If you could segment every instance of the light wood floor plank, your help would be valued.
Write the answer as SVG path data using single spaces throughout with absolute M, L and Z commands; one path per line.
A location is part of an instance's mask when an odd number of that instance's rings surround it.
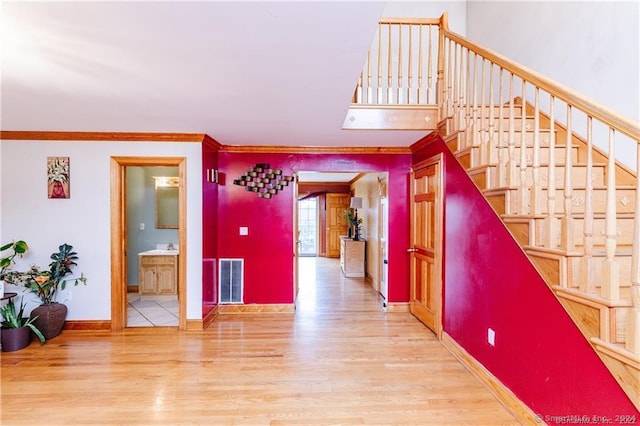
M 505 425 L 518 424 L 505 408 L 436 340 L 435 336 L 408 313 L 384 313 L 378 296 L 363 279 L 346 279 L 340 276 L 338 263 L 332 259 L 320 259 L 317 263 L 303 258 L 300 295 L 297 313 L 220 315 L 205 332 L 180 332 L 172 328 L 131 328 L 120 333 L 76 331 L 68 330 L 42 347 L 36 341 L 25 350 L 2 354 L 2 395 L 0 420 L 3 425 L 138 424 L 272 425 L 330 424 L 353 425 L 368 424 L 413 425 Z

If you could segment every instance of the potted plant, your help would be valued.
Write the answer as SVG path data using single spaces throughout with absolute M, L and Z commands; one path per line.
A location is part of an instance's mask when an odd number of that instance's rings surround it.
M 0 247 L 0 253 L 7 251 L 11 251 L 8 254 L 0 258 L 0 295 L 4 293 L 4 276 L 6 272 L 14 262 L 14 258 L 17 256 L 21 256 L 28 250 L 28 246 L 26 242 L 22 240 L 7 243 Z
M 345 214 L 349 223 L 353 228 L 353 239 L 354 241 L 358 241 L 360 237 L 361 230 L 361 226 L 363 222 L 363 218 L 357 218 L 357 214 L 355 217 L 352 214 L 351 210 L 345 210 Z
M 16 351 L 28 346 L 31 341 L 31 331 L 35 334 L 43 345 L 45 342 L 45 337 L 41 332 L 34 324 L 35 318 L 23 318 L 24 306 L 22 303 L 18 312 L 16 312 L 15 305 L 11 298 L 6 305 L 0 307 L 0 314 L 2 318 L 1 324 L 0 337 L 0 343 L 4 352 Z
M 35 319 L 34 324 L 42 333 L 47 340 L 57 336 L 62 331 L 68 310 L 66 305 L 57 302 L 56 298 L 58 290 L 64 290 L 67 284 L 65 277 L 72 272 L 72 267 L 77 265 L 78 256 L 71 245 L 65 243 L 59 246 L 58 251 L 51 254 L 51 262 L 48 270 L 42 270 L 37 266 L 32 266 L 27 272 L 8 272 L 4 274 L 7 281 L 15 284 L 22 285 L 38 296 L 42 304 L 31 311 L 30 317 Z M 82 275 L 78 278 L 71 280 L 76 286 L 81 282 L 86 285 L 86 278 Z

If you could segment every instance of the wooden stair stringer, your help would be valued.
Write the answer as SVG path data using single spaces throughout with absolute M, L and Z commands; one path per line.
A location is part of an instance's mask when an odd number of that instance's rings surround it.
M 636 408 L 640 410 L 640 356 L 632 353 L 626 350 L 618 344 L 612 344 L 597 338 L 591 338 L 590 342 L 596 351 L 616 380 L 620 385 Z
M 638 356 L 624 348 L 624 344 L 606 341 L 617 334 L 616 329 L 623 322 L 620 309 L 627 309 L 631 306 L 630 301 L 619 301 L 604 303 L 595 302 L 593 296 L 582 293 L 577 289 L 569 289 L 569 284 L 574 282 L 575 278 L 568 275 L 578 273 L 570 265 L 570 259 L 580 259 L 583 255 L 582 251 L 568 252 L 533 247 L 535 227 L 531 222 L 543 220 L 544 216 L 535 217 L 531 215 L 507 214 L 508 205 L 518 199 L 513 188 L 488 188 L 497 182 L 491 163 L 473 167 L 472 154 L 473 147 L 458 149 L 460 142 L 465 139 L 464 130 L 453 130 L 451 124 L 440 125 L 442 136 L 450 150 L 469 175 L 509 231 L 516 242 L 520 245 L 535 268 L 551 289 L 560 304 L 572 320 L 634 405 L 640 410 L 640 380 Z M 571 142 L 579 147 L 578 157 L 582 162 L 586 156 L 583 151 L 587 149 L 587 142 L 574 134 Z M 621 185 L 628 187 L 631 183 L 629 170 L 616 164 L 616 176 L 623 177 Z M 567 130 L 556 124 L 557 144 L 562 144 Z M 605 163 L 607 156 L 594 148 L 594 162 Z

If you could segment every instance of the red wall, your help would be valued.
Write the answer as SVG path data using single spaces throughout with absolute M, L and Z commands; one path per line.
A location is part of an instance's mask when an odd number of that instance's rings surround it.
M 258 163 L 268 163 L 273 168 L 282 170 L 284 175 L 291 175 L 293 170 L 308 171 L 338 171 L 389 172 L 389 212 L 391 220 L 389 234 L 389 302 L 407 302 L 409 298 L 408 242 L 407 177 L 411 159 L 410 154 L 325 154 L 247 153 L 218 152 L 219 169 L 226 175 L 225 184 L 219 186 L 218 200 L 219 206 L 218 229 L 218 258 L 243 258 L 245 262 L 245 281 L 244 304 L 293 303 L 293 217 L 294 195 L 292 185 L 270 199 L 263 199 L 239 186 L 233 184 L 233 180 Z M 248 236 L 239 236 L 239 227 L 248 226 Z
M 202 185 L 203 207 L 203 263 L 202 267 L 203 279 L 202 306 L 203 304 L 203 317 L 207 315 L 212 308 L 217 304 L 217 250 L 218 228 L 217 224 L 218 218 L 218 191 L 219 185 L 207 181 L 206 169 L 218 169 L 218 148 L 217 144 L 205 140 L 202 145 L 202 158 L 203 168 Z
M 430 137 L 434 142 L 414 155 L 414 164 L 443 151 L 445 160 L 444 219 L 445 250 L 444 257 L 444 329 L 450 336 L 548 423 L 559 423 L 545 416 L 607 416 L 613 422 L 616 415 L 640 415 L 553 294 L 464 170 L 439 137 Z M 494 348 L 487 343 L 487 332 L 490 326 L 496 333 Z

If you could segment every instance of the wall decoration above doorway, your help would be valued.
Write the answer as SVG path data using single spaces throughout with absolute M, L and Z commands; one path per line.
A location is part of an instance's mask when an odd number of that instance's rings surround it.
M 70 162 L 69 157 L 47 157 L 47 193 L 49 199 L 66 199 L 70 198 Z
M 272 169 L 268 163 L 257 163 L 254 167 L 250 167 L 248 171 L 238 178 L 233 181 L 234 185 L 244 186 L 246 191 L 257 193 L 259 198 L 271 198 L 291 182 L 293 181 L 293 176 L 284 176 L 281 169 Z

